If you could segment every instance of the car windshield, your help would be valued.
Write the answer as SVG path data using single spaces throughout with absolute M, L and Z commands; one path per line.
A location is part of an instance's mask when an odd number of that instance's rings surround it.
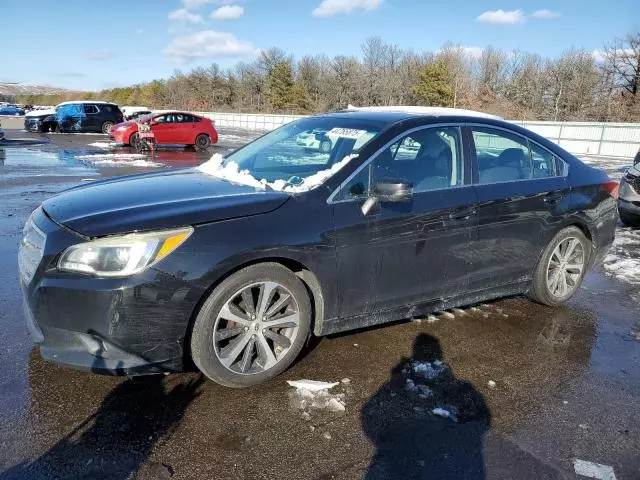
M 198 167 L 205 173 L 237 183 L 247 184 L 259 188 L 268 188 L 295 192 L 309 190 L 323 183 L 356 156 L 363 146 L 367 143 L 380 131 L 384 124 L 380 122 L 337 117 L 311 117 L 295 121 L 269 133 L 233 153 L 226 159 L 219 155 L 214 155 L 211 160 Z

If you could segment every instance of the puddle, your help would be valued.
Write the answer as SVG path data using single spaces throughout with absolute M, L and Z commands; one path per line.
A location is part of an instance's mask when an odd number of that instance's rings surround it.
M 11 148 L 0 147 L 0 183 L 19 178 L 31 177 L 90 176 L 97 175 L 97 172 L 63 154 L 63 152 L 52 149 L 18 148 L 10 147 Z

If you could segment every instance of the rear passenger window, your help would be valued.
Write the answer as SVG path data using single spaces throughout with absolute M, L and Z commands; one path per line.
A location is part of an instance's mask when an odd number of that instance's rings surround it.
M 95 105 L 85 104 L 83 105 L 84 113 L 87 114 L 94 114 L 98 113 L 98 110 L 96 106 Z
M 533 178 L 532 163 L 527 140 L 523 138 L 504 131 L 477 127 L 472 130 L 475 147 L 480 184 L 506 182 Z

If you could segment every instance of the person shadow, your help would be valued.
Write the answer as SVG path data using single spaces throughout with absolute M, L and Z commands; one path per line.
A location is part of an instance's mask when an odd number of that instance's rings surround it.
M 422 333 L 414 339 L 412 358 L 404 358 L 392 369 L 390 380 L 377 391 L 363 406 L 361 414 L 363 430 L 376 449 L 365 476 L 366 480 L 409 479 L 466 479 L 477 480 L 485 478 L 484 461 L 484 437 L 491 424 L 491 416 L 482 394 L 468 382 L 455 378 L 451 369 L 444 361 L 440 343 L 435 337 Z
M 183 381 L 172 379 L 173 385 L 168 385 L 163 374 L 141 377 L 131 377 L 120 383 L 106 395 L 97 411 L 86 419 L 35 460 L 22 462 L 0 474 L 0 480 L 32 479 L 36 480 L 65 478 L 98 480 L 136 478 L 143 465 L 148 478 L 156 479 L 169 478 L 174 474 L 172 466 L 159 463 L 145 465 L 155 445 L 167 439 L 178 426 L 189 404 L 200 395 L 204 380 L 202 375 Z

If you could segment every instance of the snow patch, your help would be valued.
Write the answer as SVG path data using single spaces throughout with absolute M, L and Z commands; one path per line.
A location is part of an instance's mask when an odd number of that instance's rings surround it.
M 358 155 L 356 154 L 348 155 L 328 169 L 322 170 L 306 178 L 298 185 L 290 185 L 285 181 L 280 179 L 273 182 L 268 182 L 264 179 L 259 180 L 252 176 L 248 170 L 241 170 L 236 162 L 232 161 L 224 163 L 224 157 L 219 154 L 214 154 L 210 160 L 197 167 L 198 170 L 206 174 L 232 182 L 260 189 L 270 188 L 275 190 L 293 193 L 298 193 L 310 190 L 319 186 L 345 166 L 350 161 Z
M 88 144 L 88 146 L 97 148 L 106 149 L 110 149 L 114 148 L 118 145 L 117 144 L 113 142 L 95 142 Z
M 297 389 L 304 389 L 313 392 L 317 392 L 323 390 L 328 390 L 340 384 L 337 382 L 327 382 L 302 379 L 304 380 L 286 381 L 289 385 Z
M 131 154 L 119 153 L 117 154 L 102 154 L 80 155 L 73 157 L 81 160 L 122 160 L 143 159 L 147 156 L 143 154 Z
M 303 418 L 309 419 L 308 410 L 326 410 L 330 412 L 341 412 L 346 410 L 345 393 L 339 393 L 333 394 L 329 392 L 330 389 L 340 384 L 340 382 L 325 382 L 310 380 L 300 380 L 296 381 L 286 381 L 291 386 L 296 388 L 290 394 L 290 401 L 292 408 L 303 410 Z
M 588 461 L 578 459 L 574 459 L 574 470 L 577 475 L 579 475 L 600 480 L 616 480 L 615 473 L 613 467 Z
M 455 423 L 456 419 L 456 418 L 455 414 L 448 410 L 443 408 L 434 408 L 432 411 L 433 414 L 444 418 L 448 418 L 454 421 Z
M 97 166 L 103 166 L 126 167 L 162 167 L 163 164 L 155 162 L 144 160 L 134 160 L 130 161 L 124 160 L 117 160 L 105 159 L 103 160 L 99 160 L 91 161 L 90 163 Z
M 640 231 L 629 228 L 618 228 L 616 232 L 616 238 L 610 250 L 603 263 L 604 270 L 608 274 L 615 277 L 620 280 L 635 285 L 640 285 Z
M 413 361 L 409 363 L 410 370 L 417 376 L 429 380 L 435 380 L 440 378 L 444 374 L 449 372 L 449 367 L 441 361 L 437 360 L 433 362 Z

